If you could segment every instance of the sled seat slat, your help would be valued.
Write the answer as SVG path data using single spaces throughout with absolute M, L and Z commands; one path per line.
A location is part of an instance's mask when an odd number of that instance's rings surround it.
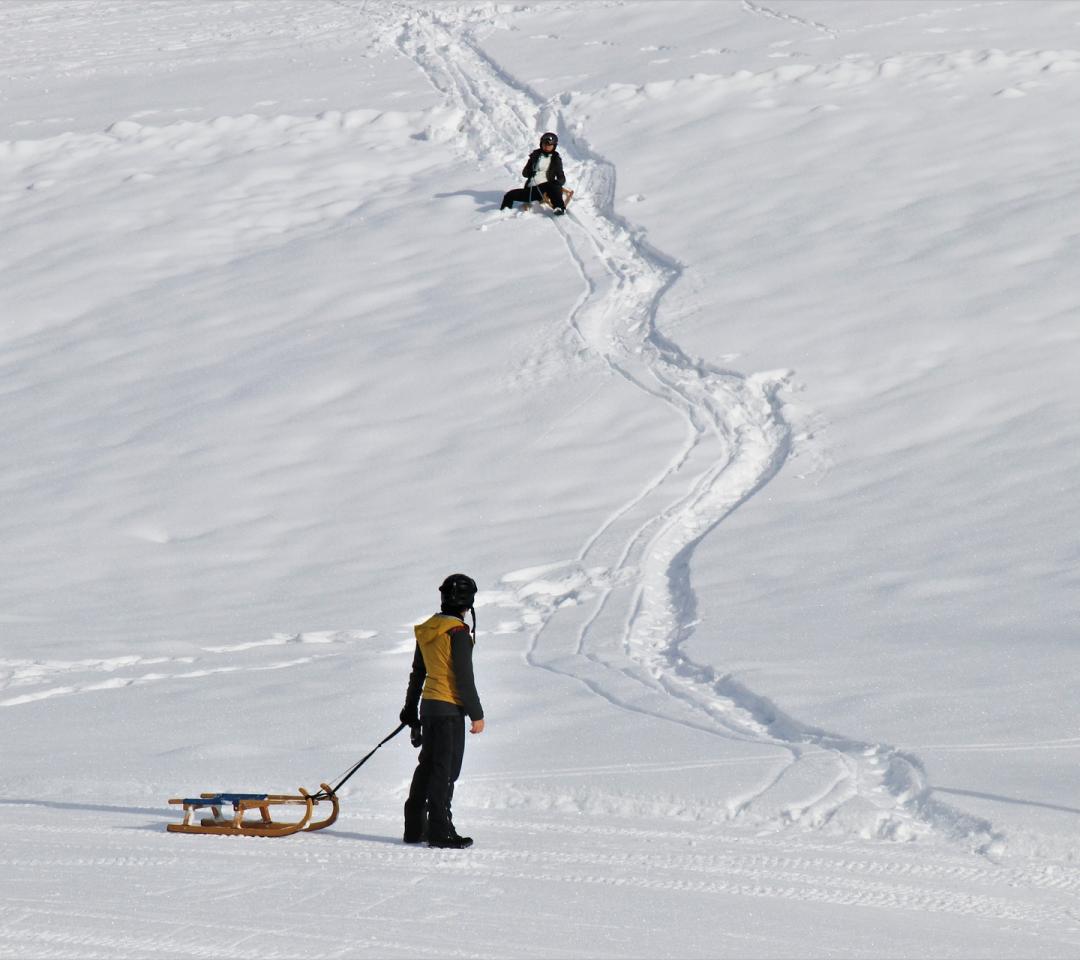
M 229 793 L 220 793 L 211 798 L 202 798 L 203 800 L 208 799 L 215 799 L 227 803 L 234 803 L 242 801 L 264 801 L 269 799 L 269 795 L 265 794 Z
M 186 807 L 197 808 L 207 806 L 219 806 L 227 804 L 237 804 L 243 802 L 254 802 L 258 803 L 265 802 L 270 798 L 265 794 L 238 794 L 224 793 L 209 796 L 193 798 L 172 799 L 168 802 L 175 804 L 182 804 Z

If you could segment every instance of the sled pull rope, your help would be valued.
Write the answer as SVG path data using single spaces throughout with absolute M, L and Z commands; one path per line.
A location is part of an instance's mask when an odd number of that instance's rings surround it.
M 353 766 L 337 784 L 330 788 L 312 796 L 313 801 L 330 799 L 374 754 L 382 746 L 402 731 L 408 725 L 403 722 L 387 736 L 382 740 L 367 754 Z

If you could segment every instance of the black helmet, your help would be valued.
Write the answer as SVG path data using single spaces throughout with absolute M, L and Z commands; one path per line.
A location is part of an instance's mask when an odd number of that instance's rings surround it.
M 443 605 L 456 609 L 468 610 L 472 608 L 477 589 L 477 584 L 473 579 L 466 575 L 458 573 L 448 576 L 439 587 Z
M 545 145 L 550 144 L 556 148 L 558 144 L 558 135 L 552 132 L 545 132 L 540 139 L 540 144 L 542 148 Z

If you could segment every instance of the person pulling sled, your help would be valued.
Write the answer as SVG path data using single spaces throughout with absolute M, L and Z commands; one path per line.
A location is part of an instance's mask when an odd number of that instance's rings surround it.
M 507 192 L 503 198 L 500 209 L 511 209 L 514 202 L 529 204 L 535 201 L 549 201 L 555 215 L 565 214 L 564 185 L 566 181 L 561 157 L 557 151 L 558 137 L 554 132 L 546 132 L 541 136 L 539 148 L 532 151 L 522 171 L 522 176 L 526 178 L 525 187 Z
M 475 643 L 475 581 L 463 574 L 452 574 L 440 585 L 441 611 L 413 629 L 417 640 L 405 701 L 399 720 L 413 727 L 413 743 L 421 749 L 404 809 L 404 843 L 415 844 L 426 839 L 429 847 L 460 849 L 473 845 L 472 838 L 459 836 L 453 825 L 451 807 L 454 785 L 461 771 L 465 741 L 465 716 L 471 719 L 470 733 L 478 734 L 484 731 L 484 715 L 474 682 L 472 656 Z M 472 612 L 473 630 L 464 621 L 465 612 Z

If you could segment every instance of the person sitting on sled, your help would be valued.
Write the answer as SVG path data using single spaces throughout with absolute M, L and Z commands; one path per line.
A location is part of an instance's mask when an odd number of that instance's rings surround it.
M 427 839 L 429 847 L 461 849 L 472 845 L 472 839 L 458 835 L 452 821 L 451 804 L 455 784 L 461 769 L 465 740 L 465 715 L 470 716 L 472 735 L 484 732 L 484 714 L 474 683 L 472 661 L 475 625 L 473 604 L 478 585 L 465 574 L 453 574 L 440 585 L 441 611 L 413 629 L 417 640 L 405 703 L 399 719 L 420 731 L 420 753 L 404 809 L 404 842 L 412 844 Z M 466 611 L 473 611 L 473 631 L 463 622 Z
M 526 179 L 525 187 L 509 191 L 504 195 L 500 209 L 512 208 L 514 202 L 529 203 L 547 198 L 554 208 L 554 214 L 559 215 L 565 214 L 565 206 L 562 188 L 566 181 L 562 160 L 557 150 L 558 138 L 555 133 L 545 132 L 540 139 L 540 147 L 531 153 L 521 173 Z

